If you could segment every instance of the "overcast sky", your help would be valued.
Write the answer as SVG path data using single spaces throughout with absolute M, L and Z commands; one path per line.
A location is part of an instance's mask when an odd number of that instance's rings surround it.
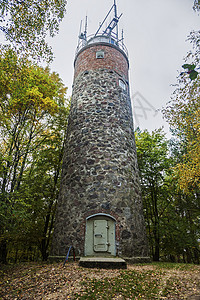
M 131 97 L 133 102 L 135 127 L 139 125 L 141 129 L 145 129 L 152 130 L 164 125 L 161 113 L 154 111 L 162 108 L 170 100 L 170 96 L 174 88 L 171 85 L 176 83 L 176 77 L 183 63 L 183 58 L 191 46 L 186 40 L 191 30 L 199 30 L 200 17 L 192 10 L 193 0 L 117 0 L 118 15 L 123 13 L 119 23 L 120 29 L 124 30 L 125 43 L 128 49 L 130 65 L 130 77 Z M 52 39 L 52 43 L 55 59 L 52 65 L 52 70 L 57 71 L 65 84 L 69 89 L 68 95 L 70 95 L 73 77 L 73 64 L 76 46 L 77 46 L 80 23 L 81 19 L 85 19 L 86 13 L 88 17 L 88 34 L 92 34 L 96 32 L 100 22 L 102 21 L 113 4 L 113 0 L 70 0 L 67 5 L 67 13 L 64 20 L 61 25 L 59 35 Z
M 147 128 L 149 130 L 157 128 L 165 124 L 160 114 L 154 111 L 166 105 L 174 88 L 170 85 L 176 83 L 176 77 L 183 63 L 183 58 L 191 46 L 186 40 L 191 30 L 199 30 L 200 16 L 192 10 L 193 0 L 116 0 L 118 10 L 118 14 L 123 13 L 119 23 L 119 27 L 124 30 L 124 41 L 129 53 L 130 70 L 129 77 L 130 85 L 135 117 L 134 118 L 135 127 L 139 125 L 141 129 Z M 113 4 L 113 0 L 69 0 L 67 6 L 67 12 L 64 20 L 61 24 L 59 34 L 50 41 L 55 55 L 55 59 L 51 67 L 53 71 L 58 72 L 64 83 L 69 88 L 68 95 L 71 95 L 71 89 L 73 77 L 73 64 L 75 52 L 77 44 L 80 24 L 81 19 L 85 19 L 86 13 L 88 17 L 88 34 L 92 34 L 96 32 L 100 22 L 102 21 Z

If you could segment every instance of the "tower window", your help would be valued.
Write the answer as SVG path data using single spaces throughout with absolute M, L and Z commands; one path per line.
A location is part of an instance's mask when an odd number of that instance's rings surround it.
M 126 90 L 126 85 L 124 81 L 120 79 L 119 80 L 119 86 L 124 90 Z
M 102 50 L 96 52 L 96 58 L 97 58 L 99 59 L 104 58 L 104 51 L 100 51 Z

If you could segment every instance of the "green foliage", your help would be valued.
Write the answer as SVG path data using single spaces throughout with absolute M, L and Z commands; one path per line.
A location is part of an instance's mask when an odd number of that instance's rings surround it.
M 14 51 L 9 48 L 1 49 L 0 68 L 0 130 L 1 134 L 0 143 L 0 197 L 1 231 L 0 244 L 7 244 L 6 256 L 8 250 L 13 253 L 13 246 L 16 250 L 27 249 L 36 245 L 40 248 L 43 259 L 47 259 L 47 250 L 49 245 L 53 224 L 53 220 L 58 189 L 65 131 L 69 106 L 65 104 L 65 97 L 66 89 L 63 85 L 61 80 L 56 73 L 50 73 L 49 68 L 44 69 L 32 64 L 25 59 L 19 59 Z M 2 250 L 0 245 L 0 253 L 6 249 Z M 14 258 L 17 259 L 17 253 Z
M 163 111 L 164 116 L 176 136 L 179 140 L 180 145 L 179 148 L 182 148 L 183 153 L 181 161 L 178 162 L 174 169 L 175 173 L 174 173 L 178 180 L 180 190 L 186 193 L 192 193 L 200 188 L 200 162 L 199 158 L 200 154 L 200 77 L 193 73 L 195 68 L 199 67 L 199 62 L 200 56 L 199 52 L 200 42 L 200 32 L 191 32 L 189 39 L 193 46 L 193 51 L 190 51 L 186 59 L 195 62 L 192 64 L 186 64 L 182 66 L 186 69 L 188 69 L 187 73 L 182 73 L 178 78 L 177 87 L 172 96 L 171 100 Z M 189 72 L 192 77 L 188 78 L 188 72 Z
M 184 69 L 188 69 L 190 71 L 194 70 L 196 66 L 195 65 L 185 64 L 182 66 Z
M 169 204 L 169 199 L 166 199 L 166 193 L 168 193 L 168 187 L 170 183 L 170 179 L 167 177 L 168 169 L 169 171 L 170 160 L 168 157 L 168 148 L 167 141 L 163 132 L 160 128 L 159 130 L 153 131 L 151 135 L 147 130 L 143 131 L 144 132 L 137 131 L 135 135 L 136 137 L 136 146 L 137 150 L 138 162 L 140 173 L 142 189 L 144 208 L 145 217 L 147 224 L 148 234 L 150 245 L 151 250 L 154 260 L 159 260 L 160 254 L 161 224 L 161 220 L 166 209 Z
M 51 49 L 48 45 L 46 41 L 46 37 L 48 34 L 51 38 L 57 33 L 59 28 L 59 24 L 62 20 L 65 14 L 66 0 L 42 0 L 38 1 L 34 0 L 0 0 L 0 30 L 4 33 L 6 38 L 21 52 L 21 51 L 25 52 L 33 57 L 40 59 L 42 57 L 43 59 L 50 60 L 52 59 L 52 54 Z
M 161 258 L 173 261 L 179 261 L 199 263 L 199 247 L 198 242 L 200 235 L 199 217 L 200 205 L 198 193 L 192 194 L 185 194 L 177 188 L 179 180 L 174 174 L 175 167 L 179 163 L 183 155 L 178 147 L 177 143 L 167 141 L 163 132 L 159 129 L 150 133 L 146 130 L 142 132 L 137 130 L 136 135 L 136 142 L 139 168 L 140 172 L 144 211 L 147 228 L 147 232 L 151 253 L 153 260 L 157 261 Z
M 185 69 L 187 69 L 187 72 L 184 72 L 187 74 L 189 74 L 189 78 L 192 80 L 195 80 L 197 78 L 198 74 L 199 73 L 195 70 L 196 66 L 197 65 L 192 64 L 194 65 L 186 64 L 184 64 L 182 67 Z M 185 73 L 180 73 L 182 74 L 180 75 L 184 74 Z

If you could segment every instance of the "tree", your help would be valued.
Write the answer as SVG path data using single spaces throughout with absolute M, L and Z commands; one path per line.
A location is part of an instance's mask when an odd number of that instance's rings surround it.
M 200 9 L 200 0 L 195 0 L 194 3 L 193 9 L 196 11 L 199 11 Z
M 177 189 L 178 182 L 178 178 L 173 176 L 173 167 L 179 163 L 182 157 L 182 153 L 180 149 L 180 144 L 174 139 L 167 141 L 161 128 L 150 133 L 146 130 L 142 132 L 138 130 L 136 132 L 136 141 L 138 162 L 140 173 L 145 219 L 147 227 L 147 232 L 151 252 L 153 259 L 157 261 L 160 257 L 171 261 L 199 263 L 199 259 L 200 255 L 199 251 L 198 240 L 200 237 L 200 229 L 198 220 L 199 216 L 200 204 L 197 200 L 196 194 L 185 194 L 179 189 Z
M 48 34 L 51 38 L 57 33 L 59 28 L 59 24 L 62 20 L 64 16 L 66 8 L 66 0 L 19 0 L 0 0 L 0 29 L 5 35 L 6 39 L 10 41 L 15 47 L 21 51 L 26 52 L 30 55 L 39 58 L 37 59 L 43 58 L 47 60 L 52 60 L 52 52 L 46 41 L 46 37 Z
M 20 186 L 21 176 L 23 172 L 27 157 L 32 148 L 33 141 L 39 144 L 42 142 L 45 131 L 45 126 L 42 121 L 45 118 L 47 118 L 55 113 L 57 109 L 57 104 L 53 98 L 57 95 L 56 86 L 50 78 L 48 69 L 42 70 L 44 69 L 31 65 L 28 61 L 22 60 L 18 60 L 17 55 L 10 49 L 4 53 L 3 53 L 0 61 L 1 65 L 1 73 L 0 77 L 1 85 L 1 109 L 0 113 L 1 117 L 1 134 L 2 136 L 1 151 L 3 159 L 2 166 L 3 166 L 2 193 L 5 194 L 8 189 L 11 193 Z M 41 138 L 37 141 L 38 135 Z M 38 147 L 35 144 L 33 148 Z M 20 171 L 17 170 L 20 165 Z
M 161 233 L 161 224 L 164 212 L 169 204 L 169 195 L 165 195 L 168 191 L 167 173 L 169 168 L 170 161 L 168 157 L 168 148 L 167 141 L 163 132 L 161 129 L 159 129 L 152 132 L 152 135 L 146 130 L 142 132 L 138 130 L 136 133 L 136 144 L 137 150 L 138 162 L 140 173 L 141 182 L 144 207 L 144 211 L 145 217 L 147 224 L 147 229 L 153 260 L 158 261 L 160 257 Z
M 199 246 L 200 231 L 199 222 L 200 200 L 199 194 L 200 180 L 200 99 L 200 79 L 198 71 L 200 66 L 200 31 L 192 31 L 188 39 L 193 46 L 186 57 L 183 68 L 188 71 L 181 72 L 177 79 L 176 88 L 167 107 L 163 110 L 164 116 L 170 125 L 173 137 L 173 144 L 171 148 L 171 153 L 174 162 L 172 168 L 173 183 L 177 183 L 174 190 L 174 199 L 176 222 L 178 222 L 175 228 L 179 228 L 177 232 L 177 236 L 181 236 L 181 240 L 175 237 L 176 241 L 180 240 L 175 252 L 179 255 L 182 255 L 184 261 L 198 263 L 200 255 Z M 199 9 L 199 1 L 195 1 L 196 9 Z
M 176 175 L 178 179 L 180 189 L 186 193 L 199 189 L 200 185 L 200 159 L 199 161 L 200 153 L 200 78 L 198 74 L 195 79 L 191 80 L 187 73 L 182 73 L 178 78 L 177 87 L 172 96 L 172 100 L 168 103 L 167 107 L 163 111 L 164 115 L 174 133 L 179 139 L 182 149 L 184 149 L 184 153 L 181 160 L 174 169 Z M 200 32 L 192 32 L 189 39 L 193 44 L 194 52 L 190 51 L 186 59 L 186 60 L 193 59 L 193 65 L 199 68 L 199 64 L 200 54 L 199 50 L 200 42 Z
M 62 161 L 64 146 L 64 140 L 69 106 L 67 107 L 60 103 L 59 106 L 59 112 L 53 116 L 48 126 L 48 135 L 44 143 L 41 144 L 35 152 L 34 150 L 32 163 L 28 167 L 24 174 L 23 181 L 20 190 L 20 197 L 31 205 L 31 221 L 29 224 L 28 234 L 33 237 L 32 244 L 37 246 L 41 253 L 43 260 L 47 260 L 49 247 L 53 228 L 55 211 L 59 189 Z M 28 188 L 28 195 L 26 192 Z M 25 199 L 23 197 L 26 193 Z
M 57 74 L 53 73 L 51 75 L 49 68 L 44 69 L 35 65 L 25 59 L 19 59 L 16 53 L 8 47 L 1 49 L 0 68 L 0 130 L 1 134 L 0 149 L 0 199 L 1 203 L 0 207 L 1 221 L 1 231 L 0 248 L 1 260 L 5 262 L 8 248 L 8 241 L 12 241 L 14 236 L 19 235 L 23 232 L 20 237 L 21 238 L 25 231 L 22 225 L 22 220 L 26 223 L 31 219 L 30 217 L 33 210 L 33 203 L 30 199 L 34 198 L 33 192 L 27 182 L 34 179 L 30 175 L 36 164 L 38 157 L 41 157 L 43 151 L 48 149 L 47 153 L 54 151 L 55 157 L 53 161 L 51 157 L 51 164 L 55 165 L 55 172 L 59 172 L 60 168 L 61 153 L 63 146 L 64 133 L 68 112 L 68 108 L 65 104 L 65 94 L 66 90 Z M 49 170 L 44 164 L 44 170 L 54 176 L 49 163 Z M 35 201 L 41 201 L 44 209 L 45 198 L 39 199 L 35 196 Z M 38 177 L 38 186 L 43 181 Z M 59 158 L 56 157 L 56 145 L 58 154 Z M 55 180 L 54 184 L 56 185 L 59 180 Z M 55 187 L 53 200 L 55 201 Z M 27 225 L 26 229 L 31 227 Z

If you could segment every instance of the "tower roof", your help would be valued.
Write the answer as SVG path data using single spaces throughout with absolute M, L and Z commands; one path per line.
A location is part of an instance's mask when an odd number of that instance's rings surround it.
M 79 37 L 78 44 L 76 51 L 76 54 L 83 48 L 89 45 L 96 43 L 106 43 L 111 44 L 117 47 L 119 47 L 128 57 L 128 52 L 126 47 L 124 44 L 123 29 L 122 32 L 121 37 L 119 40 L 118 27 L 119 19 L 120 19 L 122 15 L 121 13 L 118 17 L 117 14 L 117 9 L 116 0 L 114 0 L 114 4 L 112 6 L 104 19 L 100 24 L 95 34 L 94 34 L 87 36 L 87 17 L 86 15 L 85 25 L 85 29 L 83 33 L 82 30 L 82 21 L 81 21 Z M 106 21 L 108 21 L 108 17 L 110 17 L 112 16 L 111 20 L 109 22 L 107 26 Z

